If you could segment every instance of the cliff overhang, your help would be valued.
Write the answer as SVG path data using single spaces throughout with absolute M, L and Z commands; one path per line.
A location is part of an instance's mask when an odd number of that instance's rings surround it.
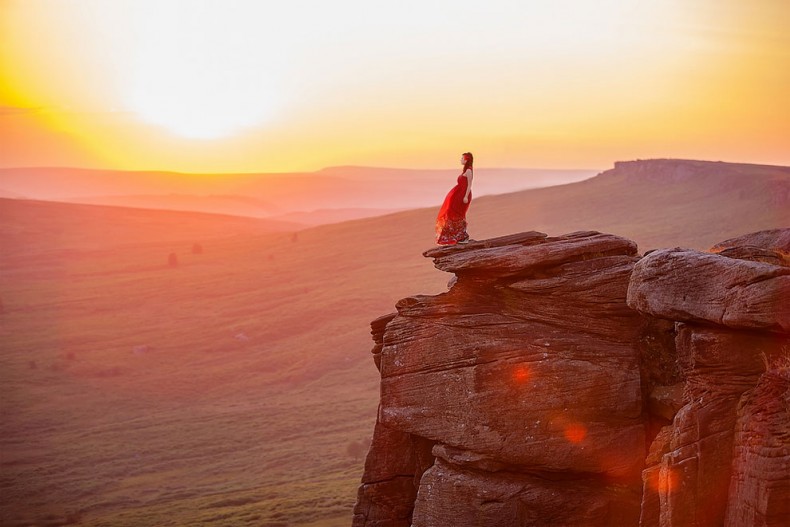
M 372 322 L 375 360 L 381 374 L 381 401 L 373 439 L 355 509 L 354 526 L 525 525 L 720 525 L 742 525 L 745 518 L 775 518 L 788 494 L 788 434 L 760 435 L 748 402 L 781 391 L 782 374 L 774 367 L 786 354 L 789 328 L 790 268 L 783 266 L 790 248 L 787 229 L 721 244 L 710 253 L 677 249 L 655 251 L 641 258 L 634 242 L 618 236 L 589 231 L 556 237 L 530 232 L 425 252 L 438 269 L 455 274 L 445 294 L 407 297 L 396 304 L 397 311 Z M 778 431 L 787 419 L 787 408 L 777 403 L 771 416 Z M 755 464 L 770 466 L 773 476 L 755 474 Z M 749 438 L 749 456 L 738 445 Z

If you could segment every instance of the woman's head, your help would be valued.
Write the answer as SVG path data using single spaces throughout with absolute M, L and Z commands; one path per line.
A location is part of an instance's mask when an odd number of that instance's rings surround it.
M 473 165 L 473 156 L 471 152 L 466 152 L 462 154 L 462 156 L 461 160 L 464 167 L 464 169 L 471 169 Z

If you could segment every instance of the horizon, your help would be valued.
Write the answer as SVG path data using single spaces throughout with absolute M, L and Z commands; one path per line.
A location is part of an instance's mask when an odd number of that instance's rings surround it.
M 0 168 L 0 198 L 36 200 L 117 207 L 200 212 L 276 220 L 306 227 L 390 214 L 397 211 L 432 208 L 437 207 L 437 198 L 446 192 L 449 180 L 457 171 L 450 169 L 417 169 L 348 166 L 325 168 L 319 171 L 295 173 L 190 173 L 61 167 L 34 167 Z M 705 160 L 664 159 L 616 161 L 606 170 L 590 169 L 480 168 L 475 189 L 476 198 L 504 195 L 591 181 L 596 178 L 631 172 L 655 171 L 671 179 L 677 165 L 681 167 L 681 172 L 741 170 L 764 174 L 784 174 L 790 167 L 780 165 L 766 165 Z
M 341 164 L 324 166 L 318 168 L 283 172 L 270 172 L 261 170 L 245 172 L 192 172 L 151 168 L 147 169 L 123 169 L 107 167 L 96 167 L 65 165 L 0 166 L 0 170 L 31 169 L 63 169 L 101 171 L 142 172 L 151 173 L 170 173 L 190 175 L 222 175 L 226 174 L 239 175 L 269 175 L 292 174 L 315 174 L 332 170 L 375 170 L 398 171 L 452 171 L 456 169 L 449 167 L 407 167 Z M 570 168 L 564 167 L 513 166 L 477 166 L 474 170 L 511 170 L 516 171 L 520 170 L 559 171 L 603 170 L 599 168 L 591 167 Z M 719 160 L 707 160 L 677 159 L 683 161 L 716 162 L 731 162 Z M 611 163 L 612 168 L 616 162 L 640 161 L 649 161 L 647 160 L 619 160 Z M 732 162 L 736 164 L 753 164 L 751 163 L 744 163 Z
M 790 88 L 790 39 L 781 22 L 790 18 L 790 4 L 773 0 L 748 6 L 732 0 L 691 4 L 665 0 L 637 8 L 624 0 L 608 0 L 593 6 L 580 0 L 522 4 L 501 0 L 483 7 L 464 2 L 450 10 L 436 1 L 373 8 L 353 0 L 331 6 L 283 5 L 244 1 L 116 1 L 10 0 L 0 6 L 0 144 L 0 167 L 76 167 L 93 169 L 190 173 L 278 173 L 309 172 L 340 166 L 440 169 L 453 168 L 458 153 L 471 150 L 485 166 L 575 170 L 610 166 L 613 160 L 668 158 L 788 166 L 790 100 L 783 96 Z
M 361 216 L 352 209 L 368 209 L 373 216 L 375 212 L 434 206 L 438 195 L 445 194 L 447 184 L 458 172 L 452 169 L 415 169 L 348 166 L 344 167 L 326 167 L 318 171 L 281 173 L 188 173 L 169 171 L 134 171 L 73 167 L 28 167 L 0 168 L 0 197 L 72 201 L 84 203 L 211 211 L 235 214 L 269 217 L 291 212 L 329 210 L 344 212 L 338 218 L 353 218 Z M 506 193 L 584 180 L 601 173 L 599 169 L 555 169 L 481 168 L 482 175 L 476 186 L 476 196 Z M 231 199 L 257 203 L 256 207 L 234 209 L 231 203 L 199 203 L 200 198 L 211 200 Z M 176 201 L 179 197 L 190 200 L 190 204 Z M 126 198 L 120 204 L 115 198 Z
M 172 170 L 152 168 L 130 169 L 107 167 L 98 167 L 67 165 L 36 165 L 0 166 L 0 170 L 59 170 L 63 169 L 93 171 L 159 173 L 205 176 L 226 175 L 259 175 L 264 176 L 271 175 L 314 174 L 334 170 L 361 170 L 446 172 L 456 170 L 449 167 L 429 167 L 339 164 L 307 169 L 281 172 L 275 171 L 256 170 L 240 172 L 204 172 Z M 604 168 L 590 166 L 578 167 L 512 166 L 476 166 L 474 170 L 491 171 L 540 171 L 551 172 L 574 171 L 605 171 L 613 169 L 617 163 L 645 162 L 656 161 L 672 161 L 710 163 L 722 163 L 740 165 L 775 167 L 785 167 L 790 166 L 790 161 L 785 164 L 719 159 L 684 158 L 665 157 L 655 157 L 651 158 L 617 159 L 612 161 Z

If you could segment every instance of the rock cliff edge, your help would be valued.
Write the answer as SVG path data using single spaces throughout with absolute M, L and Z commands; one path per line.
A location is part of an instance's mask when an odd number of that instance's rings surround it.
M 790 513 L 790 360 L 788 354 L 790 331 L 790 229 L 763 232 L 723 242 L 706 253 L 681 249 L 658 250 L 641 257 L 634 242 L 611 234 L 579 232 L 557 237 L 530 232 L 425 252 L 438 269 L 454 274 L 447 292 L 434 296 L 412 296 L 397 302 L 397 311 L 372 322 L 374 360 L 381 374 L 381 397 L 377 421 L 354 511 L 354 527 L 396 527 L 572 525 L 710 526 L 783 525 Z

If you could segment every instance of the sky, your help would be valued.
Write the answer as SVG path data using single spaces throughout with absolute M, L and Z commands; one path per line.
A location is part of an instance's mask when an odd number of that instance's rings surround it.
M 276 172 L 317 170 L 327 166 L 354 165 L 444 169 L 457 165 L 460 152 L 472 150 L 478 166 L 607 169 L 619 160 L 665 157 L 790 165 L 790 2 L 783 0 L 517 0 L 457 1 L 289 0 L 0 0 L 0 167 L 64 166 L 192 172 Z

